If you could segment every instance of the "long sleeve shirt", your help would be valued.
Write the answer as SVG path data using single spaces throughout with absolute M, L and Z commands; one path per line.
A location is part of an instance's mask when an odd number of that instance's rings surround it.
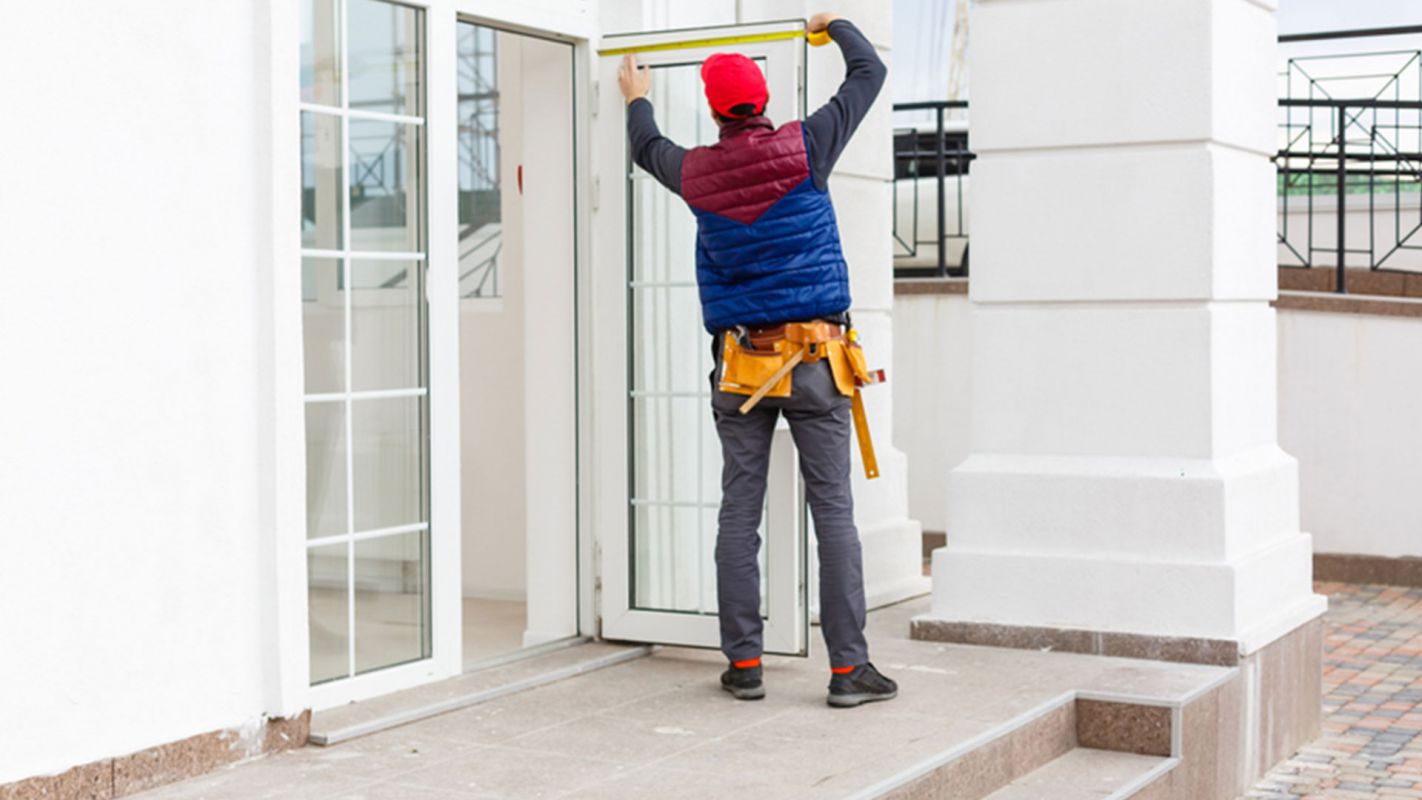
M 846 76 L 834 96 L 802 122 L 807 136 L 812 178 L 817 188 L 825 190 L 831 172 L 840 155 L 882 88 L 887 71 L 872 45 L 858 28 L 847 20 L 837 19 L 830 23 L 827 30 L 842 52 L 846 65 Z M 680 194 L 682 162 L 687 150 L 662 135 L 655 121 L 653 106 L 647 98 L 639 98 L 628 105 L 627 118 L 629 140 L 633 161 L 672 191 Z

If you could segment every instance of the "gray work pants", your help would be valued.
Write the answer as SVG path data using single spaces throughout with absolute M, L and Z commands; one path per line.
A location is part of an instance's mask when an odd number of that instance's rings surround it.
M 747 396 L 717 391 L 720 347 L 716 346 L 717 370 L 712 375 L 712 408 L 723 456 L 722 495 L 715 552 L 722 650 L 731 662 L 761 657 L 763 624 L 760 614 L 759 537 L 773 433 L 780 413 L 786 416 L 798 451 L 800 467 L 818 540 L 820 620 L 832 667 L 857 666 L 868 661 L 867 644 L 864 636 L 865 604 L 861 547 L 854 520 L 850 480 L 851 400 L 838 392 L 827 360 L 796 366 L 792 378 L 792 396 L 785 398 L 765 398 L 745 416 L 737 410 Z

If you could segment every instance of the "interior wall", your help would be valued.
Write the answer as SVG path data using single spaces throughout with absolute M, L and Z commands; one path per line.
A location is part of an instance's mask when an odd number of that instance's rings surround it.
M 577 588 L 576 555 L 577 517 L 577 384 L 575 246 L 574 116 L 573 51 L 568 45 L 526 37 L 520 45 L 523 122 L 521 133 L 523 226 L 521 230 L 523 262 L 524 417 L 527 620 L 523 643 L 527 646 L 576 634 Z
M 523 599 L 526 593 L 525 416 L 524 368 L 526 355 L 524 336 L 525 292 L 524 245 L 522 235 L 524 201 L 517 188 L 515 175 L 523 157 L 522 36 L 498 34 L 498 67 L 502 244 L 500 265 L 502 298 L 462 298 L 460 315 L 462 498 L 462 595 L 498 599 Z

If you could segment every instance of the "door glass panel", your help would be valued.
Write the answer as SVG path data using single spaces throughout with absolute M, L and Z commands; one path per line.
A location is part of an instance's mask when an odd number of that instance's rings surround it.
M 308 537 L 315 538 L 342 534 L 347 532 L 347 463 L 345 414 L 346 404 L 342 402 L 311 402 L 306 404 L 306 464 Z
M 709 336 L 704 330 L 695 279 L 696 220 L 682 201 L 640 169 L 633 167 L 629 187 L 632 199 L 631 329 L 632 477 L 632 608 L 716 614 L 714 551 L 720 495 L 721 451 L 711 416 L 709 374 L 713 368 Z M 683 146 L 714 143 L 719 132 L 704 103 L 698 63 L 654 68 L 651 99 L 661 131 Z M 760 555 L 762 596 L 766 595 L 765 518 L 762 514 Z
M 355 542 L 354 566 L 355 582 L 355 666 L 357 674 L 374 669 L 419 659 L 427 655 L 427 628 L 422 624 L 428 613 L 428 599 L 425 550 L 428 535 L 423 530 Z
M 302 91 L 305 102 L 332 106 L 328 112 L 302 112 L 302 290 L 306 407 L 308 563 L 312 682 L 337 679 L 430 656 L 428 467 L 426 331 L 422 254 L 425 248 L 422 71 L 423 11 L 378 0 L 302 0 Z M 395 112 L 412 119 L 371 118 Z M 340 97 L 343 74 L 350 90 Z M 350 45 L 345 55 L 339 51 L 342 38 Z
M 420 13 L 417 9 L 379 0 L 348 0 L 349 89 L 351 109 L 421 117 L 421 36 Z
M 498 70 L 498 44 L 500 33 L 494 29 L 462 22 L 458 27 L 459 221 L 460 296 L 467 297 L 501 297 L 500 270 L 502 250 L 502 199 L 500 191 L 500 100 Z
M 354 527 L 357 532 L 420 524 L 425 518 L 423 396 L 356 400 L 352 404 Z
M 413 124 L 365 119 L 350 119 L 349 124 L 350 204 L 352 248 L 356 250 L 418 252 L 421 238 L 422 188 L 419 178 L 421 159 L 420 144 L 424 128 Z
M 349 545 L 341 543 L 309 548 L 307 552 L 309 637 L 310 641 L 310 681 L 314 684 L 345 676 L 349 668 L 349 610 L 347 557 Z
M 340 290 L 339 259 L 305 256 L 302 269 L 303 287 L 302 322 L 304 346 L 305 391 L 309 394 L 341 392 L 345 387 L 344 297 Z
M 301 4 L 300 12 L 301 62 L 301 96 L 303 102 L 327 105 L 340 105 L 340 66 L 339 49 L 340 31 L 336 0 L 315 0 Z
M 357 260 L 351 261 L 351 286 L 352 385 L 355 391 L 394 389 L 418 385 L 421 366 L 421 334 L 425 312 L 422 262 L 397 260 Z
M 302 138 L 302 247 L 331 250 L 342 247 L 342 165 L 341 120 L 337 115 L 312 112 L 301 112 Z

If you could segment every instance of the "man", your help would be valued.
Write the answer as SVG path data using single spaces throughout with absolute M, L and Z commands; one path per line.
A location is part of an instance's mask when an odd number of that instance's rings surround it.
M 869 42 L 852 23 L 829 14 L 818 14 L 807 23 L 809 32 L 827 31 L 844 55 L 848 74 L 835 95 L 807 119 L 776 127 L 763 115 L 769 92 L 759 67 L 744 55 L 719 53 L 707 58 L 700 70 L 711 112 L 720 127 L 718 144 L 686 150 L 660 135 L 649 99 L 651 71 L 625 56 L 618 80 L 627 103 L 629 139 L 633 160 L 690 205 L 698 220 L 697 274 L 704 321 L 714 339 L 713 414 L 723 450 L 722 501 L 715 552 L 722 650 L 731 662 L 720 683 L 739 700 L 764 698 L 758 563 L 759 535 L 771 442 L 778 415 L 784 412 L 795 440 L 818 539 L 821 621 L 831 663 L 828 704 L 842 708 L 895 697 L 898 687 L 870 664 L 864 635 L 865 605 L 861 552 L 850 493 L 850 395 L 854 385 L 845 367 L 821 356 L 831 340 L 843 351 L 850 304 L 848 275 L 827 184 L 832 168 L 881 88 L 887 71 Z M 742 351 L 774 357 L 792 328 L 813 357 L 786 364 L 790 390 L 742 406 L 752 387 L 728 383 L 728 364 Z

